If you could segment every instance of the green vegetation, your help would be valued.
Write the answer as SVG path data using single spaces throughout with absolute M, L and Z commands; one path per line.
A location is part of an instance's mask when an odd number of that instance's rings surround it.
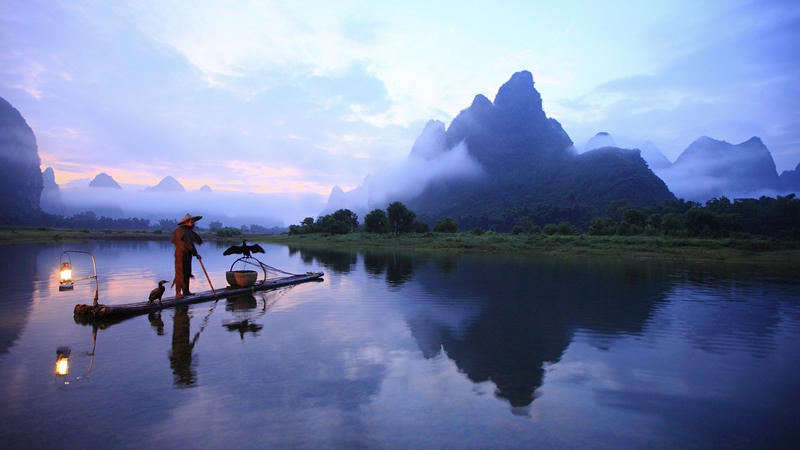
M 389 214 L 378 208 L 366 215 L 363 232 L 356 232 L 357 222 L 347 233 L 325 231 L 325 216 L 315 222 L 310 217 L 293 229 L 305 231 L 264 238 L 267 242 L 298 243 L 308 245 L 397 248 L 442 251 L 523 252 L 556 252 L 598 254 L 630 254 L 651 256 L 723 259 L 750 259 L 762 261 L 767 257 L 782 261 L 797 261 L 800 247 L 800 202 L 793 195 L 776 199 L 742 200 L 712 199 L 704 207 L 697 203 L 674 199 L 642 208 L 625 199 L 609 202 L 604 216 L 594 218 L 585 233 L 569 221 L 545 224 L 543 228 L 527 219 L 512 228 L 511 233 L 502 233 L 477 227 L 459 233 L 459 223 L 449 217 L 437 221 L 431 233 L 415 218 L 416 214 L 398 201 L 388 206 Z M 746 229 L 768 231 L 770 235 L 751 235 Z M 350 211 L 340 210 L 329 217 L 349 216 Z
M 642 208 L 624 199 L 609 203 L 603 216 L 594 218 L 585 232 L 568 221 L 546 224 L 542 227 L 528 219 L 514 226 L 509 234 L 476 227 L 459 232 L 460 223 L 449 217 L 437 221 L 431 233 L 429 223 L 416 219 L 416 214 L 399 201 L 389 205 L 389 214 L 379 208 L 367 214 L 363 227 L 359 226 L 357 215 L 345 209 L 317 219 L 307 218 L 299 225 L 292 225 L 288 234 L 274 235 L 258 234 L 248 237 L 253 241 L 326 246 L 397 248 L 440 251 L 501 252 L 547 252 L 573 254 L 609 254 L 707 259 L 725 259 L 790 262 L 800 261 L 800 202 L 793 194 L 785 197 L 729 200 L 725 198 L 713 199 L 704 205 L 680 200 L 670 200 Z M 49 227 L 7 227 L 0 227 L 0 242 L 50 241 L 100 239 L 167 239 L 172 235 L 160 228 L 149 233 L 145 230 L 93 230 L 88 228 L 64 229 Z M 203 233 L 204 240 L 222 240 L 240 235 L 242 230 L 235 228 L 218 228 L 215 233 Z
M 219 237 L 230 237 L 237 236 L 242 234 L 242 230 L 236 228 L 226 227 L 221 228 L 216 228 L 214 231 L 215 235 Z
M 320 234 L 300 235 L 272 235 L 263 237 L 263 242 L 320 247 L 336 247 L 360 249 L 380 248 L 443 252 L 479 252 L 544 253 L 570 255 L 615 255 L 623 257 L 663 258 L 787 263 L 800 263 L 800 241 L 770 238 L 727 238 L 723 239 L 681 238 L 666 236 L 615 236 L 571 235 L 519 234 L 487 232 L 481 234 L 471 231 L 452 234 L 431 232 L 423 234 L 410 233 L 399 236 L 361 232 L 344 235 L 324 235 Z
M 434 232 L 447 233 L 454 233 L 458 232 L 459 224 L 450 217 L 445 217 L 443 221 L 437 221 L 437 222 L 433 229 Z
M 390 204 L 387 208 L 387 215 L 392 232 L 397 236 L 401 235 L 401 234 L 413 232 L 413 224 L 416 218 L 416 213 L 408 209 L 403 203 L 397 201 Z
M 331 214 L 318 218 L 316 223 L 312 217 L 308 217 L 303 220 L 300 225 L 290 225 L 289 230 L 289 234 L 294 235 L 301 234 L 320 233 L 336 235 L 337 234 L 346 234 L 358 230 L 358 215 L 347 209 L 341 209 Z
M 389 220 L 384 210 L 376 209 L 365 215 L 364 226 L 364 231 L 371 233 L 388 233 L 390 229 Z

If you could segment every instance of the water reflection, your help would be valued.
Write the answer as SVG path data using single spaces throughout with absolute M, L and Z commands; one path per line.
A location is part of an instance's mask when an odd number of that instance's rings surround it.
M 193 353 L 194 343 L 190 338 L 190 318 L 188 306 L 183 305 L 175 308 L 173 315 L 173 323 L 172 346 L 169 355 L 170 366 L 173 372 L 174 378 L 174 386 L 181 388 L 186 388 L 195 387 L 197 383 L 197 370 L 196 363 L 193 359 Z
M 309 266 L 317 262 L 327 269 L 327 271 L 339 274 L 346 274 L 351 272 L 355 267 L 358 259 L 356 252 L 331 249 L 317 249 L 309 250 L 303 247 L 288 245 L 290 257 L 298 254 L 303 262 Z
M 482 448 L 526 448 L 537 444 L 559 448 L 708 448 L 721 447 L 778 448 L 796 436 L 800 392 L 794 379 L 800 371 L 800 290 L 796 276 L 727 265 L 590 258 L 436 255 L 402 252 L 319 251 L 311 249 L 265 246 L 273 265 L 296 272 L 325 269 L 330 274 L 325 282 L 226 300 L 96 325 L 102 330 L 91 382 L 53 390 L 54 349 L 71 346 L 70 377 L 87 373 L 89 341 L 89 329 L 71 325 L 72 307 L 92 294 L 90 288 L 47 298 L 57 288 L 56 263 L 63 246 L 37 248 L 39 270 L 25 295 L 32 305 L 26 324 L 0 362 L 0 440 L 13 447 L 80 448 L 92 441 L 133 448 L 219 446 L 273 448 L 477 447 Z M 97 255 L 104 301 L 114 303 L 144 300 L 154 281 L 172 269 L 171 246 L 116 243 L 104 252 L 91 243 L 83 247 Z M 230 262 L 212 252 L 203 256 L 212 278 L 222 280 Z M 100 428 L 83 426 L 86 422 L 108 424 Z M 113 442 L 108 443 L 107 428 L 114 428 Z
M 385 252 L 368 252 L 364 254 L 364 266 L 367 273 L 378 276 L 385 274 L 385 279 L 389 286 L 393 287 L 397 287 L 413 278 L 415 270 L 420 264 L 419 258 L 428 259 L 422 256 L 418 257 L 412 254 L 406 254 L 398 252 L 389 253 Z
M 161 317 L 161 310 L 156 312 L 150 312 L 148 315 L 148 320 L 150 324 L 155 330 L 158 336 L 164 336 L 164 323 Z
M 39 247 L 33 244 L 18 244 L 16 245 L 0 245 L 0 284 L 4 292 L 3 299 L 0 303 L 0 355 L 7 353 L 10 347 L 14 345 L 28 318 L 33 300 L 31 294 L 34 290 L 34 283 L 37 272 L 37 255 Z
M 542 385 L 546 365 L 557 362 L 572 340 L 576 329 L 581 328 L 612 336 L 641 332 L 657 305 L 664 302 L 668 279 L 665 273 L 642 264 L 612 265 L 602 261 L 580 265 L 573 261 L 532 261 L 484 258 L 462 258 L 414 253 L 368 251 L 363 254 L 364 271 L 372 276 L 383 277 L 391 288 L 400 288 L 412 279 L 429 294 L 414 297 L 400 307 L 405 309 L 407 324 L 424 357 L 430 359 L 444 353 L 474 382 L 492 381 L 497 387 L 496 395 L 507 400 L 514 407 L 525 407 L 535 399 L 534 391 Z M 334 271 L 350 271 L 356 263 L 355 253 L 296 248 L 305 261 L 319 261 Z M 442 298 L 450 299 L 447 304 L 440 304 Z
M 408 326 L 423 356 L 429 359 L 444 353 L 474 382 L 492 381 L 497 387 L 496 395 L 507 400 L 514 407 L 524 407 L 534 401 L 536 389 L 542 386 L 546 367 L 559 361 L 578 329 L 588 331 L 595 346 L 606 351 L 618 337 L 642 334 L 656 312 L 674 296 L 691 299 L 693 295 L 702 295 L 702 287 L 711 283 L 710 290 L 730 292 L 730 305 L 698 320 L 694 330 L 698 342 L 712 351 L 716 332 L 728 337 L 739 333 L 754 346 L 754 352 L 770 352 L 769 343 L 759 344 L 758 336 L 769 335 L 779 320 L 777 312 L 781 304 L 768 305 L 753 316 L 753 305 L 741 302 L 757 294 L 743 280 L 726 280 L 723 274 L 697 272 L 690 276 L 666 262 L 618 262 L 599 259 L 530 261 L 507 259 L 438 257 L 414 253 L 369 251 L 362 254 L 365 273 L 384 278 L 390 287 L 399 288 L 412 279 L 430 294 L 415 298 L 404 305 Z M 307 261 L 318 261 L 335 272 L 350 272 L 356 263 L 356 253 L 295 249 Z M 708 297 L 697 301 L 707 312 Z M 442 298 L 452 299 L 448 304 L 436 304 Z
M 258 306 L 258 302 L 253 294 L 239 296 L 228 298 L 225 309 L 233 314 L 234 319 L 223 320 L 222 326 L 230 332 L 238 332 L 242 341 L 246 333 L 250 333 L 254 337 L 258 336 L 259 332 L 263 329 L 263 325 L 254 323 L 255 319 L 266 311 L 266 301 L 264 301 L 264 308 L 259 315 L 252 314 Z

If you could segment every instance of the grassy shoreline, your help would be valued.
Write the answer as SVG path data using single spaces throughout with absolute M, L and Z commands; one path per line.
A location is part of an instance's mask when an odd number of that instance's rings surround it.
M 221 237 L 209 232 L 201 233 L 204 240 L 209 242 L 238 243 L 243 239 L 253 242 L 259 242 L 356 250 L 383 249 L 397 249 L 435 252 L 468 253 L 544 253 L 549 254 L 615 256 L 622 257 L 725 261 L 790 264 L 800 262 L 800 242 L 770 239 L 751 238 L 747 239 L 711 239 L 673 238 L 661 236 L 562 236 L 497 234 L 473 235 L 469 233 L 441 233 L 409 234 L 398 236 L 363 233 L 330 236 L 319 234 L 295 235 L 269 235 L 251 234 L 229 237 Z M 167 241 L 171 236 L 170 232 L 157 233 L 141 230 L 76 230 L 48 228 L 2 227 L 0 231 L 0 244 L 31 242 L 35 243 L 76 242 L 95 240 L 136 240 Z

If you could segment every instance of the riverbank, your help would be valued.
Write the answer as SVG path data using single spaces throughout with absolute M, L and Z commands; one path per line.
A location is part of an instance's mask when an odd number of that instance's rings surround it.
M 800 263 L 800 241 L 758 238 L 738 239 L 710 239 L 676 238 L 660 236 L 592 236 L 588 235 L 566 236 L 495 234 L 474 235 L 470 233 L 440 233 L 408 234 L 399 236 L 363 233 L 340 235 L 307 234 L 303 235 L 272 235 L 250 234 L 228 237 L 220 237 L 213 233 L 205 232 L 200 234 L 206 242 L 240 243 L 243 238 L 252 243 L 269 243 L 362 250 L 375 249 L 395 249 L 440 252 L 479 253 L 540 253 L 574 255 L 597 255 L 626 257 L 709 260 L 763 263 Z M 0 231 L 0 243 L 36 242 L 41 243 L 62 242 L 77 242 L 91 240 L 169 240 L 172 233 L 144 230 L 75 230 L 46 228 L 2 227 Z
M 353 233 L 345 235 L 324 236 L 319 234 L 297 235 L 274 235 L 264 236 L 262 242 L 319 247 L 336 247 L 354 249 L 400 249 L 441 252 L 540 253 L 574 255 L 598 255 L 627 257 L 710 260 L 768 263 L 800 263 L 800 242 L 769 239 L 703 239 L 639 236 L 592 236 L 588 235 L 566 236 L 495 234 L 474 235 L 469 233 L 431 233 L 396 236 L 361 233 Z

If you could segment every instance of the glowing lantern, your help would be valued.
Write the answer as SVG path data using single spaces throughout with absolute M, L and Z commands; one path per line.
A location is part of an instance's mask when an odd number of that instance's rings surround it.
M 97 274 L 96 264 L 94 256 L 89 252 L 74 250 L 68 250 L 63 252 L 61 256 L 60 275 L 60 280 L 59 291 L 69 291 L 73 290 L 74 282 L 83 280 L 94 279 L 95 283 L 94 299 L 93 307 L 98 307 L 99 285 Z M 64 255 L 67 255 L 68 260 L 71 253 L 80 253 L 89 255 L 92 259 L 93 275 L 88 276 L 75 279 L 72 276 L 72 268 L 69 260 L 64 262 Z
M 69 368 L 69 359 L 71 352 L 71 347 L 59 347 L 57 350 L 57 358 L 55 370 L 55 374 L 60 377 L 64 377 L 68 374 Z
M 60 282 L 59 291 L 73 290 L 72 269 L 69 262 L 64 262 L 61 264 L 60 275 Z

